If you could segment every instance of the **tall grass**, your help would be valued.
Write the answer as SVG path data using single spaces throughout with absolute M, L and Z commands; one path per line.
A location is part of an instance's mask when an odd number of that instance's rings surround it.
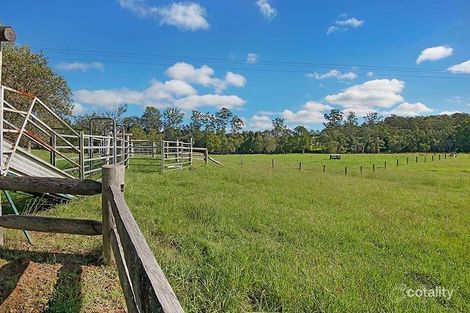
M 156 160 L 133 160 L 126 175 L 126 199 L 158 260 L 186 311 L 192 312 L 288 311 L 293 312 L 318 312 L 411 311 L 415 312 L 470 311 L 470 155 L 461 155 L 456 158 L 431 161 L 431 155 L 419 157 L 419 163 L 415 163 L 415 155 L 343 155 L 342 160 L 330 160 L 324 155 L 300 155 L 271 155 L 217 156 L 224 166 L 198 164 L 192 171 L 175 171 L 161 174 Z M 99 200 L 95 197 L 89 197 L 51 211 L 55 216 L 99 217 Z M 403 288 L 434 288 L 438 286 L 453 291 L 451 299 L 442 297 L 432 298 L 406 297 Z M 271 168 L 271 159 L 275 159 L 275 168 Z M 298 162 L 302 162 L 302 172 L 298 168 Z M 344 167 L 348 167 L 348 175 L 344 175 Z

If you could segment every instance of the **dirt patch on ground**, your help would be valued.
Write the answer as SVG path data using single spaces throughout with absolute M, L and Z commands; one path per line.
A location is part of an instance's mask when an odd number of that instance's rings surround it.
M 101 249 L 96 244 L 96 239 L 70 236 L 33 233 L 34 245 L 26 244 L 20 233 L 6 232 L 10 235 L 6 246 L 0 248 L 0 313 L 7 312 L 46 312 L 50 313 L 59 312 L 90 312 L 94 313 L 109 312 L 125 312 L 125 303 L 115 266 L 103 266 L 101 260 Z
M 21 263 L 27 262 L 28 263 L 18 282 L 15 287 L 0 307 L 0 312 L 29 312 L 33 313 L 38 312 L 44 312 L 48 305 L 48 301 L 52 296 L 54 292 L 54 286 L 57 280 L 57 271 L 61 266 L 58 264 L 44 264 L 32 262 L 26 260 Z

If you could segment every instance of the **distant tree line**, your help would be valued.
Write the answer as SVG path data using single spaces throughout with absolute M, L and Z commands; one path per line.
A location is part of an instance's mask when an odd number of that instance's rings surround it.
M 384 118 L 375 113 L 368 113 L 361 122 L 353 111 L 345 115 L 340 109 L 334 109 L 325 115 L 324 129 L 320 131 L 308 129 L 300 125 L 292 129 L 288 128 L 284 119 L 277 117 L 272 120 L 272 130 L 248 131 L 242 129 L 244 125 L 243 120 L 228 109 L 223 108 L 213 114 L 193 110 L 188 123 L 184 123 L 184 113 L 179 108 L 169 107 L 161 111 L 154 107 L 146 107 L 142 116 L 122 117 L 126 110 L 125 105 L 106 115 L 116 119 L 137 139 L 147 139 L 159 142 L 163 139 L 188 141 L 193 138 L 195 146 L 207 147 L 210 153 L 228 154 L 233 153 L 249 154 L 254 153 L 362 153 L 436 152 L 470 152 L 470 114 L 458 113 L 451 115 L 404 117 L 394 115 Z M 87 128 L 89 118 L 100 114 L 94 113 L 77 118 L 75 122 L 77 128 Z
M 370 113 L 361 121 L 352 111 L 345 115 L 341 110 L 334 109 L 325 115 L 324 129 L 320 131 L 310 130 L 300 125 L 290 130 L 282 118 L 275 118 L 272 122 L 272 129 L 260 131 L 243 131 L 244 121 L 228 109 L 223 108 L 213 114 L 193 110 L 187 124 L 183 123 L 185 114 L 178 108 L 169 107 L 161 111 L 152 106 L 146 107 L 142 116 L 123 117 L 128 110 L 125 105 L 115 108 L 112 112 L 88 114 L 71 119 L 72 105 L 72 93 L 65 79 L 49 66 L 47 58 L 41 53 L 35 53 L 28 47 L 9 44 L 5 46 L 3 65 L 3 84 L 38 96 L 61 117 L 72 122 L 77 129 L 88 130 L 90 117 L 111 117 L 126 128 L 137 139 L 147 139 L 159 142 L 163 139 L 189 141 L 192 137 L 196 146 L 207 147 L 211 153 L 281 153 L 304 152 L 355 153 L 442 152 L 458 151 L 463 152 L 470 152 L 470 114 L 458 113 L 451 115 L 407 117 L 392 116 L 383 118 L 376 113 Z M 25 109 L 30 102 L 9 93 L 6 100 L 14 104 L 20 109 Z M 53 121 L 46 114 L 43 119 L 53 127 Z

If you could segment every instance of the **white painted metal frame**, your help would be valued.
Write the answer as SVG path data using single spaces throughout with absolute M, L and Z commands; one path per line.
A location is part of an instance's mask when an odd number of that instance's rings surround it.
M 192 168 L 193 154 L 193 142 L 192 137 L 189 143 L 177 140 L 178 141 L 162 141 L 161 156 L 161 172 L 173 170 L 181 170 L 187 168 Z

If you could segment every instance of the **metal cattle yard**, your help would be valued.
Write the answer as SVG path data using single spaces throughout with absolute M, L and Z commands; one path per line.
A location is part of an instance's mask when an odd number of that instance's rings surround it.
M 0 176 L 21 177 L 38 177 L 77 178 L 81 179 L 99 177 L 103 166 L 112 164 L 128 166 L 130 158 L 138 156 L 149 156 L 155 160 L 154 166 L 162 172 L 171 170 L 191 168 L 193 164 L 193 144 L 181 141 L 162 141 L 159 147 L 154 141 L 144 140 L 131 140 L 131 134 L 125 132 L 125 128 L 110 118 L 94 118 L 90 120 L 88 132 L 76 130 L 63 118 L 46 105 L 41 99 L 31 94 L 5 86 L 0 87 Z M 23 209 L 23 213 L 31 213 L 58 203 L 69 201 L 74 196 L 50 192 L 52 193 L 37 194 L 28 199 Z M 15 201 L 8 191 L 3 190 L 3 194 L 15 214 L 19 214 Z M 199 156 L 202 149 L 207 163 L 207 149 L 203 148 L 196 148 Z M 29 234 L 25 231 L 28 241 L 31 241 Z M 0 207 L 0 217 L 2 212 Z
M 188 143 L 181 141 L 162 141 L 161 158 L 161 171 L 163 172 L 171 170 L 183 169 L 192 167 L 192 153 L 193 145 L 192 140 Z

